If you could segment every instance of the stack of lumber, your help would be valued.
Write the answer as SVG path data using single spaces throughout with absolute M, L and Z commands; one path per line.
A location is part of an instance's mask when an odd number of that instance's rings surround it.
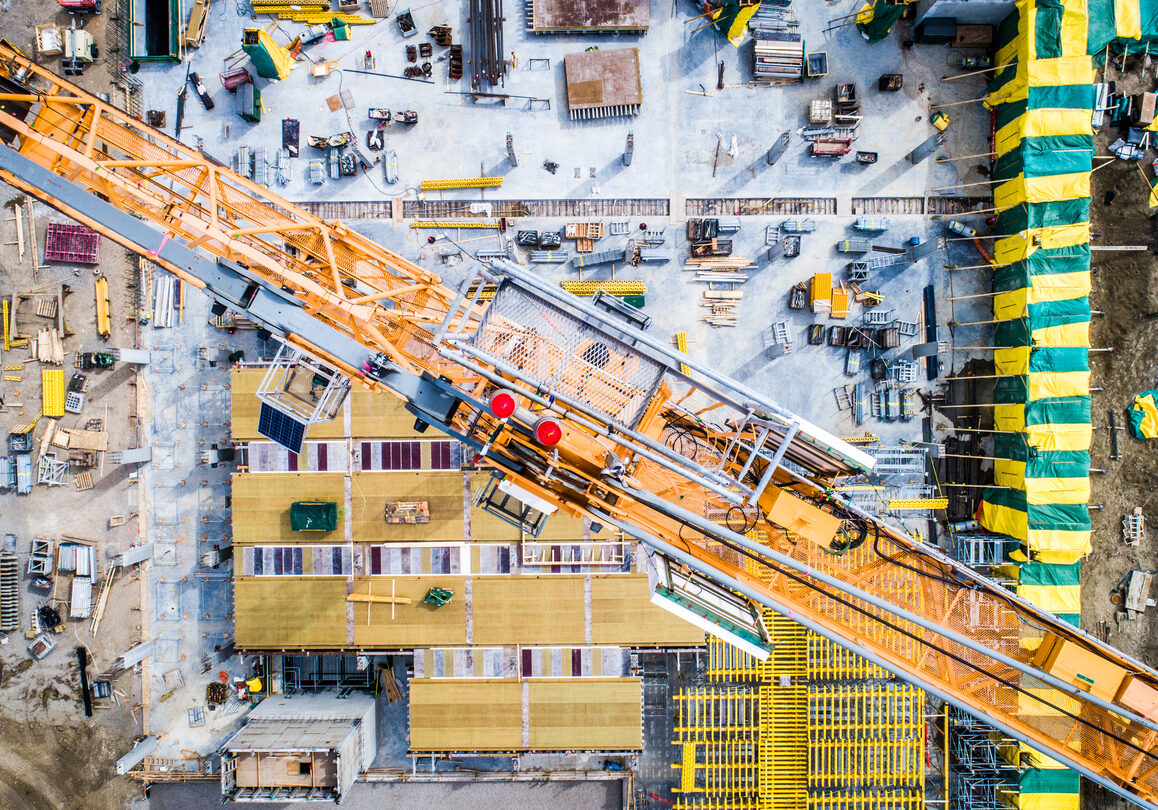
M 63 345 L 59 331 L 55 328 L 44 330 L 39 330 L 37 336 L 31 344 L 32 357 L 36 360 L 54 365 L 63 365 L 64 359 Z
M 737 326 L 738 320 L 735 308 L 743 297 L 743 291 L 736 289 L 736 285 L 746 282 L 749 277 L 747 273 L 740 272 L 753 264 L 753 260 L 737 257 L 704 257 L 688 259 L 684 265 L 684 270 L 695 272 L 695 281 L 709 285 L 701 294 L 700 306 L 709 310 L 709 314 L 701 319 L 713 327 Z M 717 284 L 728 285 L 723 289 L 716 288 Z

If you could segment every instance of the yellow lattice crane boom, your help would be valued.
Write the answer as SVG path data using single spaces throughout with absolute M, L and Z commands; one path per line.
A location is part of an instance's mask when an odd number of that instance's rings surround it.
M 481 506 L 534 536 L 558 509 L 618 528 L 647 546 L 654 602 L 762 659 L 771 653 L 761 610 L 771 609 L 1001 729 L 1137 803 L 1158 809 L 1158 673 L 1029 604 L 953 560 L 862 513 L 833 489 L 840 480 L 872 470 L 873 458 L 768 399 L 507 261 L 494 261 L 454 290 L 439 278 L 335 221 L 323 220 L 39 67 L 4 44 L 0 47 L 0 178 L 180 276 L 212 297 L 218 315 L 231 308 L 262 326 L 284 343 L 258 391 L 267 434 L 292 446 L 312 423 L 334 416 L 350 381 L 400 396 L 417 419 L 463 441 L 493 473 L 475 498 Z

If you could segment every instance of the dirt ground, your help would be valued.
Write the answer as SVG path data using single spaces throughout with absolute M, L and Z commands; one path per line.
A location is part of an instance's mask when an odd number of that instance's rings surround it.
M 1094 531 L 1093 552 L 1083 564 L 1083 628 L 1097 634 L 1100 621 L 1110 623 L 1109 642 L 1152 665 L 1158 664 L 1158 639 L 1149 630 L 1149 621 L 1137 620 L 1116 625 L 1109 592 L 1132 569 L 1153 569 L 1157 543 L 1153 531 L 1137 547 L 1124 545 L 1120 522 L 1134 507 L 1141 506 L 1148 518 L 1158 521 L 1158 455 L 1152 445 L 1133 439 L 1125 429 L 1118 433 L 1121 461 L 1111 460 L 1110 411 L 1120 427 L 1126 424 L 1126 414 L 1135 394 L 1158 386 L 1158 318 L 1146 317 L 1158 312 L 1158 291 L 1153 277 L 1158 265 L 1152 252 L 1094 251 L 1092 263 L 1093 276 L 1092 308 L 1104 312 L 1091 321 L 1091 346 L 1097 348 L 1113 347 L 1113 352 L 1096 352 L 1091 355 L 1091 385 L 1105 389 L 1093 395 L 1095 429 L 1091 452 L 1093 468 L 1106 470 L 1105 474 L 1093 473 L 1091 504 L 1105 507 L 1091 513 Z M 1092 174 L 1093 198 L 1091 213 L 1094 246 L 1154 245 L 1156 221 L 1148 217 L 1148 189 L 1135 164 L 1115 161 Z M 1110 78 L 1118 82 L 1119 88 L 1131 93 L 1154 89 L 1154 76 L 1140 77 L 1140 67 L 1132 59 L 1125 74 L 1111 66 Z M 1098 136 L 1098 153 L 1103 154 L 1116 135 L 1104 129 Z M 1116 187 L 1118 193 L 1111 206 L 1104 205 L 1105 192 Z
M 90 678 L 108 671 L 118 655 L 140 639 L 140 585 L 132 573 L 119 574 L 96 639 L 90 634 L 88 620 L 71 621 L 56 639 L 57 649 L 37 663 L 27 654 L 23 632 L 11 633 L 0 655 L 0 808 L 123 808 L 141 792 L 138 783 L 115 774 L 115 760 L 130 749 L 141 728 L 141 711 L 130 711 L 139 700 L 139 678 L 127 672 L 112 681 L 121 701 L 98 709 L 90 720 L 83 715 L 75 650 L 82 643 L 90 652 Z M 137 327 L 128 319 L 131 294 L 126 282 L 131 265 L 124 251 L 105 240 L 98 269 L 110 280 L 113 326 L 112 338 L 102 343 L 95 333 L 93 268 L 50 264 L 33 275 L 31 246 L 26 226 L 24 257 L 18 251 L 12 203 L 25 201 L 12 189 L 0 184 L 0 293 L 6 300 L 15 292 L 55 293 L 63 282 L 73 289 L 64 306 L 66 325 L 75 335 L 64 342 L 66 376 L 73 374 L 72 354 L 77 351 L 137 346 Z M 22 569 L 33 537 L 60 538 L 64 533 L 96 541 L 99 569 L 104 572 L 112 556 L 131 545 L 138 532 L 136 520 L 110 530 L 107 519 L 114 514 L 132 515 L 138 498 L 127 469 L 107 462 L 93 470 L 94 489 L 35 486 L 31 495 L 0 494 L 3 533 L 14 533 Z M 90 417 L 104 419 L 111 450 L 138 446 L 131 369 L 121 368 L 90 376 L 84 413 L 63 418 L 61 426 L 82 428 Z M 28 349 L 14 349 L 3 354 L 4 366 L 23 364 L 23 369 L 4 372 L 23 379 L 0 382 L 0 395 L 11 407 L 0 409 L 0 437 L 6 445 L 8 430 L 35 417 L 40 407 L 40 364 L 28 360 Z M 33 54 L 33 26 L 50 21 L 68 26 L 69 18 L 53 0 L 12 0 L 0 4 L 0 36 Z M 18 308 L 17 331 L 28 333 L 52 324 L 35 314 L 32 300 Z M 100 64 L 90 67 L 78 82 L 94 92 L 108 92 L 108 70 Z M 47 223 L 69 221 L 39 203 L 35 208 L 37 244 L 42 252 Z M 104 53 L 108 13 L 85 22 Z M 39 595 L 22 586 L 23 631 L 29 627 L 28 615 L 42 601 Z M 57 575 L 57 597 L 67 598 L 67 578 Z M 35 435 L 40 439 L 45 419 L 40 421 Z

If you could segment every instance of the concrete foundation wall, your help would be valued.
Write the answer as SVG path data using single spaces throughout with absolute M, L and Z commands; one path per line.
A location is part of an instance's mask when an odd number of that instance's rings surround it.
M 963 24 L 983 24 L 996 25 L 1014 11 L 1014 2 L 1010 0 L 920 0 L 917 6 L 916 20 L 918 24 L 927 17 L 941 17 L 952 18 Z

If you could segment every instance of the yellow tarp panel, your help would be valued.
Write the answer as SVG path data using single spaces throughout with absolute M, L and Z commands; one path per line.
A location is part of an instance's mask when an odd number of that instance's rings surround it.
M 1022 541 L 1028 541 L 1026 515 L 1023 511 L 987 501 L 982 501 L 982 522 L 985 528 L 995 533 L 1004 534 Z
M 1028 88 L 1033 87 L 1053 87 L 1092 84 L 1095 76 L 1091 59 L 1084 56 L 1036 60 L 1018 63 L 1014 69 L 1018 75 L 986 98 L 985 105 L 991 108 L 1001 104 L 1023 101 L 1028 97 Z
M 1043 248 L 1057 249 L 1083 245 L 1089 242 L 1089 223 L 1076 223 L 1067 225 L 1029 230 L 1015 235 L 996 240 L 994 245 L 996 262 L 1000 264 L 1008 264 L 1026 259 L 1038 249 Z M 1084 173 L 1087 188 L 1089 173 Z M 1071 177 L 1074 175 L 1060 175 L 1057 177 Z
M 1081 589 L 1079 585 L 1066 586 L 1020 585 L 1017 589 L 1018 595 L 1035 605 L 1052 613 L 1071 614 L 1079 614 L 1081 609 Z
M 994 417 L 995 427 L 1000 430 L 1020 431 L 1025 427 L 1024 412 L 1024 405 L 1020 403 L 998 404 L 994 409 Z
M 65 372 L 61 369 L 42 369 L 42 415 L 48 417 L 63 417 L 65 413 Z
M 1016 805 L 1019 810 L 1080 810 L 1080 794 L 1019 794 L 1016 801 Z
M 1143 412 L 1143 419 L 1139 426 L 1139 430 L 1145 438 L 1150 439 L 1158 437 L 1158 408 L 1152 395 L 1136 395 L 1134 402 L 1134 408 Z
M 1088 320 L 1075 323 L 1048 327 L 1033 330 L 1032 339 L 1035 346 L 1040 347 L 1090 347 L 1089 332 L 1090 324 Z
M 1030 764 L 1030 766 L 1040 769 L 1066 769 L 1070 767 L 1048 756 L 1037 751 L 1024 743 L 1019 743 L 1018 746 L 1021 761 Z
M 1067 504 L 1079 504 L 1088 502 L 1090 491 L 1089 477 L 1057 478 L 1035 478 L 1025 479 L 1024 474 L 1024 462 L 1002 459 L 994 461 L 994 483 L 999 486 L 1006 486 L 1026 492 L 1028 505 Z
M 1090 172 L 1078 172 L 1027 178 L 1022 175 L 994 188 L 994 205 L 998 208 L 1007 208 L 1024 202 L 1041 203 L 1083 198 L 1090 196 Z M 999 262 L 1004 261 L 999 254 L 997 258 Z
M 1114 14 L 1116 26 L 1116 33 L 1119 38 L 1135 40 L 1142 38 L 1141 12 L 1139 0 L 1114 0 Z
M 1048 564 L 1069 565 L 1079 561 L 1091 552 L 1091 530 L 1030 530 L 1027 543 L 1037 561 Z
M 760 3 L 757 2 L 749 6 L 740 7 L 727 33 L 727 37 L 730 43 L 735 47 L 739 47 L 745 39 L 747 24 L 751 18 L 760 7 Z
M 1066 397 L 1085 396 L 1089 395 L 1089 387 L 1090 371 L 1075 371 L 1073 372 L 1041 372 L 1028 375 L 1028 393 L 1031 400 Z
M 1065 424 L 1031 425 L 1025 429 L 1028 443 L 1036 449 L 1049 451 L 1083 451 L 1089 449 L 1092 438 L 1092 426 L 1086 422 L 1079 424 Z
M 1029 369 L 1030 347 L 995 348 L 994 355 L 995 372 L 1000 375 L 1013 376 L 1025 375 Z
M 1035 478 L 1025 479 L 1024 486 L 1027 496 L 1027 505 L 1034 506 L 1056 504 L 1083 504 L 1088 502 L 1090 495 L 1090 483 L 1088 477 L 1074 477 L 1072 478 Z
M 997 131 L 995 138 L 995 151 L 999 154 L 1015 149 L 1020 143 L 1022 137 L 1036 137 L 1058 135 L 1090 135 L 1092 128 L 1089 109 L 1058 109 L 1042 108 L 1028 111 Z
M 1063 5 L 1063 14 L 1061 23 L 1060 36 L 1063 58 L 1084 59 L 1087 63 L 1087 69 L 1092 72 L 1092 61 L 1088 56 L 1088 32 L 1089 18 L 1086 0 L 1067 0 Z M 1089 77 L 1084 83 L 1093 83 L 1094 79 Z
M 994 296 L 994 315 L 997 320 L 1010 320 L 1026 317 L 1028 305 L 1081 298 L 1088 296 L 1092 288 L 1090 274 L 1084 271 L 1064 273 L 1033 276 L 1032 288 L 1023 288 L 1000 293 Z

